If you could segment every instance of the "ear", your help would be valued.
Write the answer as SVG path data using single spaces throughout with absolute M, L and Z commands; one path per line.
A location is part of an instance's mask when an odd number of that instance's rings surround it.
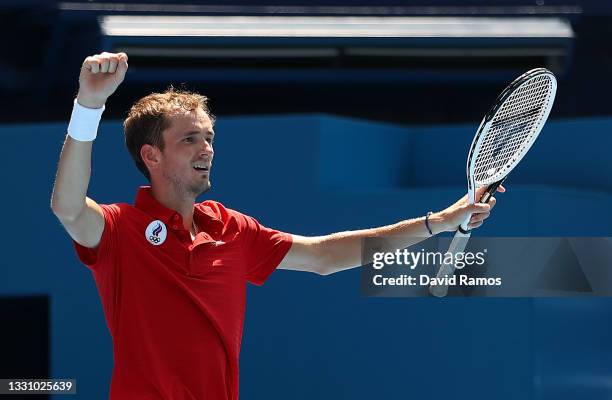
M 155 146 L 148 144 L 144 144 L 140 150 L 140 155 L 143 161 L 149 170 L 150 172 L 158 168 L 161 160 L 161 151 Z

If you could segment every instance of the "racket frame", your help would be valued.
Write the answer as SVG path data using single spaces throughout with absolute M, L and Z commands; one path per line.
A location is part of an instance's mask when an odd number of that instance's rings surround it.
M 551 75 L 552 95 L 540 119 L 540 123 L 537 129 L 531 136 L 527 145 L 523 146 L 514 159 L 510 168 L 505 169 L 499 179 L 490 184 L 488 191 L 477 201 L 488 202 L 493 193 L 522 159 L 529 150 L 539 135 L 551 111 L 556 93 L 557 83 L 553 73 L 545 68 L 537 68 L 526 72 L 517 78 L 511 83 L 499 94 L 494 103 L 481 122 L 470 147 L 466 164 L 466 170 L 468 189 L 468 204 L 475 204 L 475 197 L 477 186 L 475 178 L 475 162 L 485 136 L 483 133 L 488 131 L 496 114 L 508 98 L 519 87 L 529 80 L 543 74 Z M 468 227 L 471 217 L 471 213 L 459 226 L 452 240 L 447 252 L 454 254 L 464 251 L 472 232 Z M 452 263 L 442 263 L 436 277 L 440 278 L 453 275 L 455 269 L 459 269 Z M 430 293 L 437 297 L 444 297 L 448 290 L 448 285 L 430 285 Z

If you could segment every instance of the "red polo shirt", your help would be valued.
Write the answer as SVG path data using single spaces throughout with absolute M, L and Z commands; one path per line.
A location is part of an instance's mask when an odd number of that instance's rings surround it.
M 95 251 L 75 244 L 78 256 L 92 270 L 102 302 L 107 323 L 113 339 L 114 367 L 109 399 L 150 400 L 236 400 L 238 396 L 238 363 L 243 327 L 247 281 L 261 285 L 278 265 L 291 247 L 291 235 L 261 226 L 254 218 L 229 209 L 214 201 L 207 201 L 195 205 L 194 218 L 200 231 L 192 243 L 189 231 L 184 230 L 181 215 L 157 202 L 148 187 L 139 189 L 135 205 L 123 204 L 102 205 L 105 225 L 100 244 Z

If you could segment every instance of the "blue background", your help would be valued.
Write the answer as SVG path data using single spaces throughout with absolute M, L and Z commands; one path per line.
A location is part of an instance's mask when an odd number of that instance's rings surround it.
M 241 360 L 241 399 L 371 399 L 441 398 L 479 399 L 603 399 L 612 396 L 610 299 L 441 299 L 363 298 L 359 292 L 359 269 L 326 276 L 277 270 L 262 288 L 250 287 Z M 443 208 L 465 193 L 465 156 L 477 124 L 409 127 L 322 115 L 291 115 L 220 118 L 216 127 L 215 158 L 212 174 L 213 188 L 206 196 L 255 217 L 266 225 L 297 234 L 312 235 L 387 224 Z M 79 393 L 75 398 L 106 399 L 112 366 L 112 347 L 93 280 L 88 270 L 79 264 L 67 236 L 49 209 L 50 194 L 66 123 L 1 126 L 3 193 L 0 205 L 5 211 L 0 272 L 0 295 L 49 294 L 51 301 L 51 377 L 76 377 Z M 493 216 L 477 235 L 612 236 L 610 137 L 612 119 L 550 120 L 529 155 L 510 177 Z M 137 186 L 144 183 L 124 148 L 120 121 L 103 122 L 95 145 L 90 196 L 103 203 L 133 201 Z

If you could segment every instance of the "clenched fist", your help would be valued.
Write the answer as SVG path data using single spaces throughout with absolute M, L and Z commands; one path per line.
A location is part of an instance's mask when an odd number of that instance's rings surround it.
M 87 57 L 84 61 L 81 68 L 79 79 L 79 90 L 77 98 L 78 103 L 89 108 L 100 108 L 105 104 L 108 97 L 113 94 L 118 87 L 123 81 L 128 68 L 128 56 L 124 53 L 111 53 L 103 52 L 103 53 Z

